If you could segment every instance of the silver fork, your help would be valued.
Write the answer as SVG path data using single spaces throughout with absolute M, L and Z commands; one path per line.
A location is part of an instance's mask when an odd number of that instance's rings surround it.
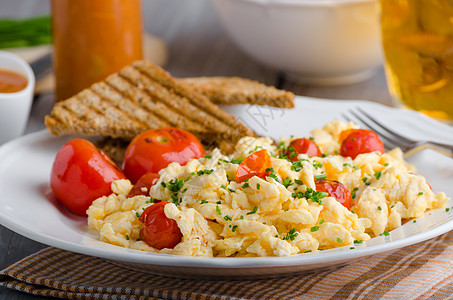
M 403 135 L 390 128 L 369 114 L 359 107 L 354 110 L 349 110 L 348 114 L 344 113 L 342 115 L 345 120 L 350 121 L 372 130 L 378 134 L 383 140 L 386 150 L 396 147 L 399 147 L 403 151 L 406 158 L 415 154 L 425 149 L 431 149 L 450 157 L 453 158 L 453 144 L 447 144 L 426 140 L 414 140 Z

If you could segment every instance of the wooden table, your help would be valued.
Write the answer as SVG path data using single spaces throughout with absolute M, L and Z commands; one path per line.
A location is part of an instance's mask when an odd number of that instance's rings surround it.
M 256 62 L 239 49 L 226 34 L 210 1 L 206 0 L 193 0 L 189 1 L 171 0 L 144 0 L 143 5 L 145 26 L 147 31 L 165 40 L 168 48 L 168 63 L 164 66 L 171 74 L 178 77 L 191 76 L 210 76 L 214 75 L 237 76 L 253 79 L 291 91 L 298 95 L 335 99 L 356 99 L 369 100 L 391 106 L 391 99 L 386 86 L 383 69 L 379 67 L 375 76 L 366 81 L 350 85 L 330 87 L 311 86 L 288 82 L 283 75 Z M 46 246 L 15 233 L 0 225 L 0 268 L 2 269 Z M 29 1 L 25 0 L 3 0 L 0 4 L 0 17 L 15 16 L 21 17 L 49 12 L 48 2 L 44 0 Z M 26 133 L 44 129 L 43 118 L 51 109 L 53 102 L 52 93 L 37 98 L 34 103 Z M 0 288 L 0 299 L 39 299 L 43 298 L 13 291 L 5 288 Z

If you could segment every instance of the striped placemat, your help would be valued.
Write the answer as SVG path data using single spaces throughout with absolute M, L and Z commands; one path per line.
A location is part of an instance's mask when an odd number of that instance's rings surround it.
M 376 255 L 336 269 L 303 275 L 283 277 L 278 279 L 248 280 L 226 280 L 210 281 L 167 278 L 133 271 L 116 266 L 104 260 L 51 247 L 36 253 L 20 261 L 0 272 L 0 285 L 9 288 L 36 295 L 75 299 L 440 299 L 453 298 L 453 232 L 421 243 L 396 250 L 390 253 Z

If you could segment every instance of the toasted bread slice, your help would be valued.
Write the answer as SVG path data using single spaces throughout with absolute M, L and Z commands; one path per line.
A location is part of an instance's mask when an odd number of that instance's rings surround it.
M 183 78 L 177 79 L 179 82 L 188 86 L 209 98 L 213 103 L 230 105 L 235 104 L 246 104 L 265 105 L 283 108 L 290 108 L 294 107 L 294 94 L 290 92 L 278 89 L 272 86 L 268 86 L 257 81 L 238 77 L 194 77 L 192 78 Z
M 173 126 L 190 131 L 203 141 L 212 143 L 222 147 L 224 151 L 229 152 L 233 150 L 236 143 L 241 137 L 255 135 L 253 131 L 245 126 L 214 104 L 205 96 L 176 81 L 169 73 L 147 61 L 136 61 L 132 65 L 124 67 L 121 71 L 115 74 L 68 99 L 55 104 L 50 114 L 45 117 L 45 125 L 52 134 L 59 135 L 65 135 L 76 134 L 90 136 L 102 136 L 129 140 L 145 130 L 167 126 Z

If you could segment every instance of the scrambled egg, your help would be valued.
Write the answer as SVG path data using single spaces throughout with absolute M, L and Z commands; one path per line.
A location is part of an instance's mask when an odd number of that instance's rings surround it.
M 312 137 L 322 151 L 323 157 L 309 157 L 304 154 L 298 154 L 298 161 L 293 163 L 276 155 L 279 147 L 289 145 L 291 138 L 283 138 L 278 146 L 269 138 L 244 137 L 239 143 L 235 154 L 225 157 L 217 148 L 208 156 L 190 161 L 184 167 L 175 162 L 159 172 L 160 179 L 149 191 L 149 196 L 126 197 L 133 185 L 127 180 L 119 180 L 112 183 L 112 195 L 95 200 L 88 210 L 88 225 L 98 231 L 102 241 L 116 245 L 144 251 L 193 256 L 286 256 L 348 245 L 374 237 L 401 226 L 405 221 L 422 216 L 426 210 L 442 207 L 449 200 L 443 192 L 435 194 L 422 176 L 416 174 L 413 166 L 407 164 L 400 149 L 395 149 L 383 154 L 376 152 L 358 155 L 355 159 L 339 156 L 339 133 L 345 129 L 357 128 L 356 124 L 332 120 L 322 128 L 311 131 Z M 142 225 L 138 218 L 145 208 L 153 204 L 154 199 L 169 202 L 164 209 L 165 215 L 176 222 L 182 234 L 182 241 L 172 249 L 155 249 L 139 239 Z M 236 183 L 235 176 L 238 166 L 237 159 L 242 159 L 260 149 L 267 149 L 271 157 L 273 173 L 265 179 L 254 177 L 243 183 Z M 351 191 L 353 202 L 350 211 L 332 197 L 316 197 L 315 176 L 325 176 L 329 179 L 341 182 Z M 179 181 L 179 186 L 171 185 Z

